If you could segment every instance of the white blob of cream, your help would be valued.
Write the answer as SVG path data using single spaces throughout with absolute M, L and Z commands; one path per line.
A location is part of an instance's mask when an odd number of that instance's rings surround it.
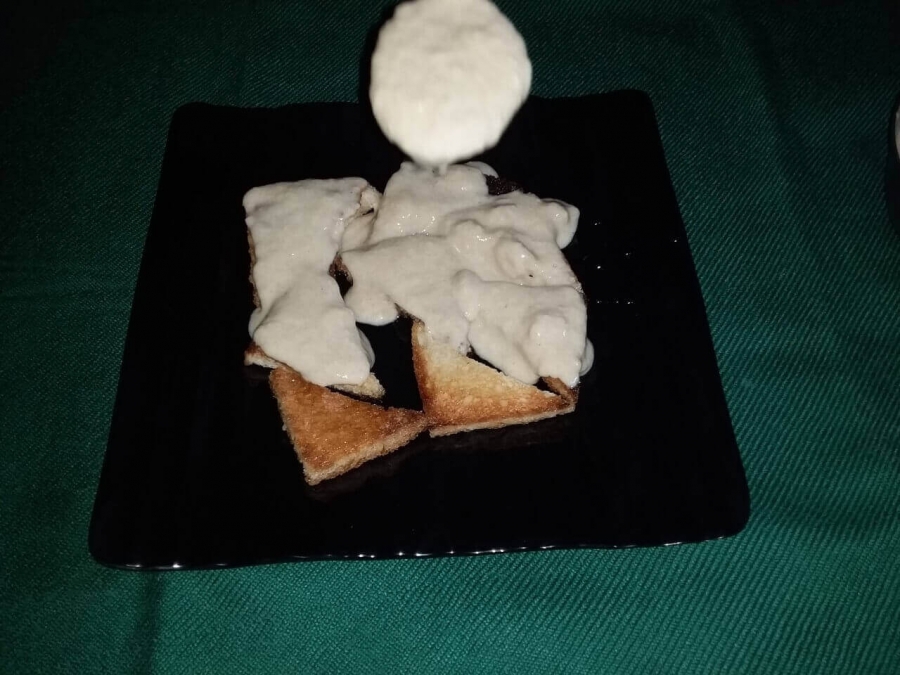
M 385 135 L 414 160 L 422 165 L 440 167 L 475 155 L 495 145 L 530 90 L 532 71 L 524 40 L 509 20 L 488 0 L 415 0 L 399 4 L 392 18 L 381 28 L 371 66 L 370 98 L 374 114 Z

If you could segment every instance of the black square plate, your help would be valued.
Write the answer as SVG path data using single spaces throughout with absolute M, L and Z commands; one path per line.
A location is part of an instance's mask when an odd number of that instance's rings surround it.
M 576 204 L 582 214 L 577 238 L 566 252 L 589 298 L 588 333 L 596 348 L 595 366 L 583 383 L 576 413 L 533 425 L 430 440 L 426 435 L 396 453 L 315 488 L 307 487 L 261 370 L 241 365 L 252 304 L 242 195 L 253 186 L 286 180 L 361 175 L 381 190 L 403 157 L 385 139 L 365 108 L 355 104 L 310 104 L 271 110 L 187 105 L 174 115 L 135 295 L 107 450 L 90 529 L 89 544 L 94 558 L 107 565 L 146 569 L 233 566 L 305 558 L 403 557 L 568 547 L 626 547 L 696 541 L 736 534 L 750 514 L 748 491 L 721 384 L 700 291 L 649 99 L 643 93 L 627 91 L 573 99 L 529 99 L 497 147 L 481 158 L 530 191 Z M 411 368 L 408 326 L 396 324 L 369 333 L 377 354 L 375 373 L 388 389 L 387 404 L 415 406 L 419 403 Z

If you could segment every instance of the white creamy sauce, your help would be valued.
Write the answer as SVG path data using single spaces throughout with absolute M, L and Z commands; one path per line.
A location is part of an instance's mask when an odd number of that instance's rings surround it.
M 470 346 L 483 358 L 511 376 L 532 384 L 540 377 L 556 377 L 573 387 L 593 354 L 586 344 L 586 310 L 577 280 L 560 250 L 571 241 L 577 227 L 579 211 L 573 206 L 519 192 L 489 196 L 484 176 L 493 171 L 487 166 L 450 166 L 443 175 L 406 162 L 388 183 L 366 242 L 340 253 L 354 283 L 344 300 L 360 322 L 381 325 L 397 319 L 399 308 L 424 322 L 433 336 L 465 352 Z
M 584 352 L 582 359 L 581 369 L 579 375 L 583 376 L 587 374 L 593 366 L 595 353 L 593 346 L 590 340 L 586 339 Z
M 900 112 L 899 110 L 895 117 L 894 129 L 895 135 L 895 150 L 899 157 L 900 155 Z
M 454 278 L 454 294 L 469 323 L 468 341 L 478 355 L 512 377 L 530 383 L 536 382 L 539 376 L 556 377 L 573 387 L 578 383 L 585 351 L 586 329 L 586 311 L 581 295 L 573 286 L 549 286 L 529 287 L 507 282 L 487 282 L 465 269 Z
M 428 166 L 443 166 L 472 156 L 496 144 L 514 114 L 528 95 L 532 72 L 524 41 L 509 20 L 488 0 L 416 0 L 399 4 L 391 19 L 382 27 L 372 59 L 370 97 L 374 114 L 385 135 L 418 163 Z
M 480 161 L 470 161 L 465 163 L 465 166 L 477 169 L 484 175 L 493 177 L 498 179 L 498 174 L 492 167 L 485 163 Z
M 483 162 L 447 166 L 494 146 L 530 89 L 531 67 L 522 36 L 489 0 L 415 0 L 402 3 L 381 30 L 373 57 L 370 96 L 375 117 L 386 135 L 419 164 L 404 163 L 388 182 L 383 197 L 360 178 L 283 183 L 252 189 L 243 199 L 256 256 L 253 275 L 261 305 L 251 316 L 250 334 L 270 357 L 288 364 L 314 384 L 362 384 L 375 360 L 371 347 L 354 322 L 382 325 L 397 319 L 400 309 L 424 322 L 432 335 L 464 353 L 471 349 L 500 370 L 527 383 L 553 376 L 574 387 L 593 362 L 593 349 L 586 337 L 586 309 L 580 286 L 561 251 L 574 237 L 579 215 L 577 207 L 519 192 L 490 196 L 484 177 L 498 174 Z M 354 283 L 343 300 L 329 269 L 338 251 Z
M 480 162 L 469 165 L 452 165 L 442 174 L 406 161 L 388 182 L 384 194 L 381 198 L 369 243 L 376 243 L 385 239 L 413 234 L 448 234 L 453 224 L 477 215 L 477 222 L 493 230 L 507 230 L 538 241 L 553 242 L 557 250 L 569 244 L 577 229 L 578 208 L 556 200 L 539 198 L 534 195 L 518 192 L 490 197 L 484 176 L 497 174 L 492 168 Z M 566 272 L 571 273 L 560 253 L 559 258 Z
M 252 273 L 260 305 L 251 316 L 249 330 L 254 341 L 271 357 L 292 367 L 311 382 L 324 386 L 339 384 L 360 384 L 368 377 L 374 357 L 371 347 L 359 331 L 352 311 L 345 306 L 336 282 L 328 273 L 347 227 L 365 230 L 373 215 L 365 213 L 377 203 L 377 193 L 361 178 L 348 178 L 336 180 L 309 180 L 290 183 L 280 183 L 252 189 L 244 197 L 247 225 L 252 236 L 256 260 Z

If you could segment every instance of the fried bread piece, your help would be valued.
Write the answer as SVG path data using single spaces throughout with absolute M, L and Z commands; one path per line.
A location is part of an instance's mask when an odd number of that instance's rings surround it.
M 307 483 L 313 485 L 347 472 L 374 458 L 387 454 L 408 443 L 426 428 L 425 414 L 417 411 L 383 407 L 354 399 L 306 381 L 300 374 L 283 365 L 270 372 L 269 383 L 277 402 L 288 435 L 301 462 Z
M 450 345 L 435 341 L 423 323 L 414 320 L 412 331 L 412 345 L 415 373 L 431 437 L 440 436 L 478 429 L 497 428 L 517 424 L 524 424 L 572 412 L 577 401 L 577 392 L 555 378 L 546 378 L 545 385 L 553 391 L 544 391 L 535 386 L 521 382 L 460 353 Z

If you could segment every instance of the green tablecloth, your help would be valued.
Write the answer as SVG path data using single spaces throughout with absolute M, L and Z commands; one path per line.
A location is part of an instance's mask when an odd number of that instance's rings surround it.
M 105 570 L 92 561 L 85 547 L 89 515 L 103 457 L 129 310 L 170 116 L 189 100 L 257 107 L 318 100 L 355 100 L 364 37 L 379 21 L 385 3 L 252 0 L 184 3 L 135 0 L 55 4 L 40 0 L 2 9 L 3 111 L 0 117 L 0 317 L 0 672 L 43 672 L 636 672 L 897 672 L 900 667 L 900 238 L 888 222 L 882 191 L 889 107 L 900 86 L 898 3 L 506 1 L 499 3 L 524 34 L 534 62 L 534 93 L 555 97 L 625 88 L 646 89 L 655 101 L 667 156 L 704 291 L 724 382 L 753 497 L 753 513 L 747 531 L 732 540 L 654 550 L 556 552 L 416 561 L 302 563 L 217 572 L 144 574 Z

